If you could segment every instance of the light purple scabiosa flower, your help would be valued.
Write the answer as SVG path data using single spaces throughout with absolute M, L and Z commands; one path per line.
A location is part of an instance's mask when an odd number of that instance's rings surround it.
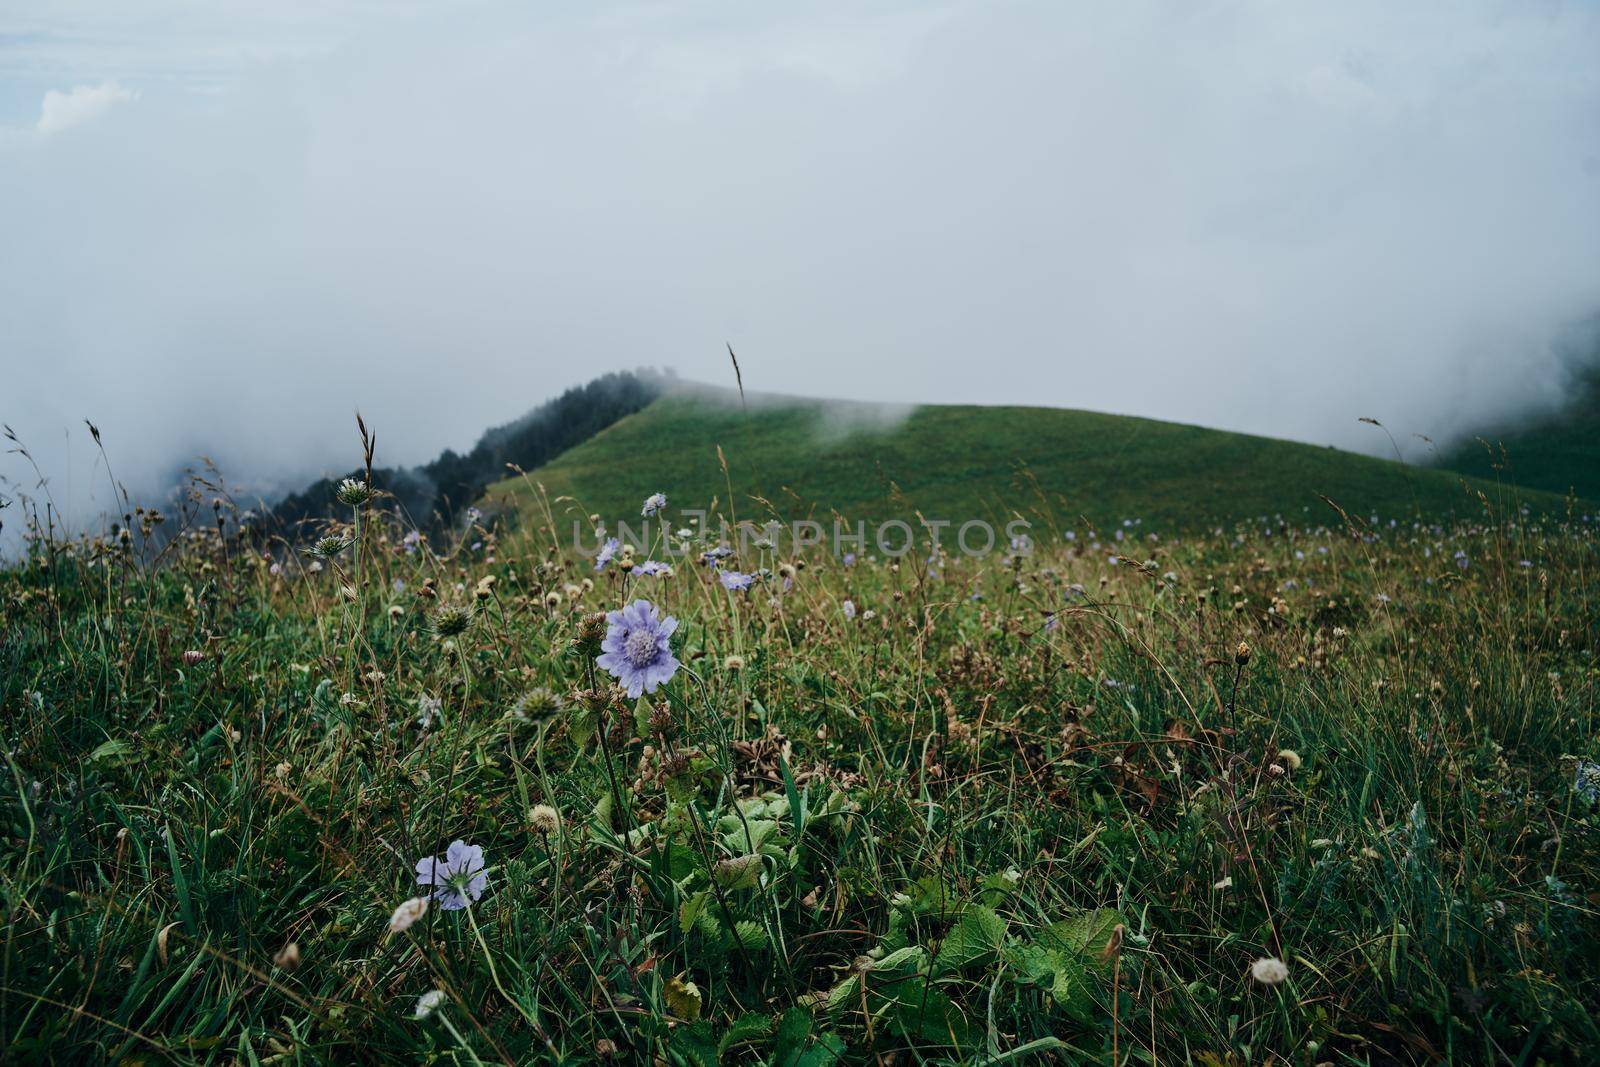
M 621 541 L 614 537 L 605 540 L 595 558 L 594 571 L 600 571 L 613 559 L 621 547 Z
M 842 561 L 844 566 L 849 567 L 854 566 L 857 560 L 856 554 L 853 552 L 846 552 L 843 556 Z
M 424 857 L 415 866 L 418 886 L 432 887 L 432 898 L 437 901 L 441 909 L 448 911 L 461 910 L 480 899 L 487 886 L 483 849 L 479 846 L 470 846 L 458 839 L 450 844 L 444 857 Z
M 670 646 L 670 638 L 677 628 L 677 620 L 670 616 L 661 616 L 650 602 L 640 599 L 620 610 L 607 614 L 608 629 L 597 664 L 617 678 L 632 699 L 647 691 L 652 692 L 672 678 L 679 666 Z
M 659 576 L 669 574 L 671 570 L 669 565 L 661 561 L 653 560 L 647 560 L 635 566 L 633 573 L 637 575 L 650 576 Z
M 733 550 L 729 547 L 725 545 L 720 545 L 702 553 L 700 559 L 709 565 L 717 565 L 718 561 L 733 554 Z
M 844 616 L 848 619 L 852 620 L 856 618 L 857 614 L 857 610 L 856 606 L 852 600 L 846 599 L 841 605 Z
M 655 515 L 664 510 L 667 504 L 667 499 L 665 494 L 658 492 L 651 495 L 644 501 L 641 513 L 642 516 L 647 517 Z
M 720 570 L 718 575 L 719 579 L 725 588 L 730 591 L 740 591 L 749 589 L 757 575 L 727 570 Z

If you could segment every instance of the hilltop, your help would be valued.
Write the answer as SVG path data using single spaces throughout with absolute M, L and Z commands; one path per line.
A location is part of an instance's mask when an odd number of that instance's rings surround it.
M 1043 407 L 934 405 L 911 408 L 777 396 L 752 397 L 746 410 L 735 393 L 702 387 L 679 387 L 521 478 L 491 486 L 490 501 L 525 504 L 532 482 L 610 519 L 638 516 L 642 483 L 668 493 L 674 510 L 730 502 L 738 518 L 845 516 L 851 520 L 903 517 L 1002 519 L 1020 511 L 1068 527 L 1133 519 L 1161 528 L 1187 528 L 1266 516 L 1296 521 L 1337 521 L 1324 496 L 1354 515 L 1388 518 L 1470 516 L 1482 512 L 1476 489 L 1503 507 L 1511 503 L 1510 491 L 1488 481 L 1312 445 L 1142 418 Z M 1543 511 L 1561 506 L 1558 495 L 1524 491 L 1515 498 Z

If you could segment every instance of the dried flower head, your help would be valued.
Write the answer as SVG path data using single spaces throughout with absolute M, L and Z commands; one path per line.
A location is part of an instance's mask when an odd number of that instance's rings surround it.
M 1250 661 L 1252 654 L 1251 646 L 1246 641 L 1240 641 L 1235 651 L 1235 663 L 1240 666 L 1247 665 Z
M 185 666 L 192 667 L 196 666 L 206 658 L 203 651 L 190 649 L 182 653 L 182 661 Z
M 1300 755 L 1295 751 L 1291 749 L 1284 749 L 1279 751 L 1277 756 L 1277 760 L 1290 771 L 1298 771 L 1302 765 L 1303 761 Z
M 273 960 L 275 966 L 286 971 L 294 970 L 301 961 L 301 953 L 297 943 L 291 941 L 286 944 L 274 955 Z
M 390 933 L 402 933 L 426 915 L 429 905 L 428 897 L 413 897 L 403 902 L 394 909 L 389 922 Z

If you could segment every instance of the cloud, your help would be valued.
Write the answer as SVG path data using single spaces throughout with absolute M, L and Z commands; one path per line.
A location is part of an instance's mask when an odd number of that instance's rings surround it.
M 136 93 L 112 81 L 108 81 L 95 86 L 77 86 L 68 92 L 50 90 L 45 93 L 36 129 L 42 134 L 53 134 L 97 119 L 117 105 L 135 100 Z
M 240 0 L 198 26 L 179 15 L 124 31 L 126 5 L 76 0 L 90 30 L 34 26 L 23 45 L 66 84 L 129 86 L 140 104 L 82 136 L 0 138 L 1 417 L 26 437 L 66 498 L 107 493 L 79 420 L 100 425 L 119 480 L 151 487 L 201 451 L 256 483 L 349 468 L 357 458 L 352 408 L 380 430 L 380 463 L 415 464 L 610 368 L 673 364 L 683 376 L 732 385 L 725 341 L 737 349 L 747 390 L 901 403 L 1032 403 L 1130 413 L 1383 452 L 1389 443 L 1357 417 L 1442 439 L 1493 416 L 1550 402 L 1565 381 L 1565 338 L 1600 305 L 1600 6 L 1355 0 L 1315 9 L 1244 0 L 1205 3 L 861 2 L 782 9 L 711 1 L 562 8 L 473 0 L 471 18 L 347 2 L 330 23 L 294 7 Z M 16 457 L 0 455 L 0 476 L 28 480 Z

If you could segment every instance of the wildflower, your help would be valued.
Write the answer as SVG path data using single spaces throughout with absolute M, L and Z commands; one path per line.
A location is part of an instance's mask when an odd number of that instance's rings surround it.
M 1585 760 L 1578 763 L 1574 781 L 1574 790 L 1584 799 L 1592 803 L 1600 799 L 1600 763 Z
M 185 666 L 192 667 L 197 665 L 205 659 L 205 652 L 190 649 L 182 653 L 182 661 Z
M 301 961 L 301 953 L 297 943 L 290 941 L 282 949 L 273 956 L 274 965 L 280 969 L 287 971 L 295 969 Z
M 1218 891 L 1223 891 L 1232 887 L 1233 883 L 1231 876 L 1227 876 L 1214 883 L 1213 888 Z
M 1283 749 L 1278 753 L 1277 760 L 1291 771 L 1297 771 L 1302 765 L 1302 759 L 1298 753 L 1290 749 Z
M 484 872 L 484 860 L 482 846 L 469 846 L 459 839 L 450 844 L 444 857 L 427 857 L 418 861 L 415 867 L 418 886 L 432 886 L 432 897 L 439 902 L 441 908 L 448 911 L 461 910 L 480 899 L 487 885 L 487 876 Z
M 855 619 L 857 615 L 857 610 L 856 606 L 852 600 L 847 599 L 842 602 L 842 611 L 847 620 L 851 620 Z
M 549 805 L 540 804 L 535 806 L 530 812 L 529 821 L 533 831 L 547 837 L 559 832 L 561 823 L 560 815 L 556 809 Z
M 613 560 L 621 546 L 621 541 L 617 538 L 613 537 L 607 539 L 602 545 L 595 558 L 594 571 L 600 571 Z
M 324 535 L 315 543 L 312 550 L 314 554 L 325 559 L 329 559 L 344 551 L 351 544 L 348 540 L 336 535 Z
M 544 603 L 547 609 L 553 610 L 559 608 L 563 601 L 563 597 L 561 593 L 552 589 L 544 595 Z
M 641 513 L 642 516 L 647 517 L 660 513 L 667 506 L 667 499 L 665 494 L 658 492 L 651 495 L 644 501 Z
M 1252 654 L 1251 646 L 1246 641 L 1240 641 L 1235 652 L 1235 661 L 1237 665 L 1242 666 L 1247 665 L 1250 661 Z
M 653 692 L 675 674 L 679 663 L 671 651 L 670 638 L 679 624 L 673 616 L 660 616 L 651 602 L 641 599 L 607 616 L 608 629 L 597 664 L 619 680 L 630 698 L 636 698 L 646 691 Z
M 633 569 L 633 573 L 648 576 L 660 576 L 669 577 L 673 574 L 671 566 L 661 561 L 647 560 L 636 565 Z
M 421 536 L 419 532 L 415 530 L 411 530 L 406 533 L 402 540 L 402 545 L 407 555 L 415 554 L 421 542 Z
M 438 608 L 433 615 L 432 623 L 435 633 L 441 637 L 455 637 L 466 631 L 473 618 L 473 610 L 467 606 L 446 604 Z
M 720 545 L 712 549 L 706 551 L 701 554 L 700 559 L 709 564 L 715 564 L 720 560 L 733 554 L 733 550 L 728 545 Z
M 564 705 L 564 699 L 554 691 L 546 687 L 537 687 L 522 694 L 513 705 L 512 712 L 513 716 L 520 719 L 543 720 L 549 718 L 561 710 Z
M 370 485 L 352 478 L 345 478 L 340 482 L 335 495 L 339 502 L 348 506 L 357 507 L 366 503 L 374 496 Z
M 786 583 L 792 581 L 797 575 L 797 568 L 791 563 L 785 562 L 778 565 L 777 572 L 778 576 L 783 579 Z
M 1251 977 L 1259 983 L 1269 986 L 1276 986 L 1286 980 L 1288 976 L 1288 969 L 1285 963 L 1274 957 L 1266 957 L 1255 960 L 1251 965 L 1250 970 Z
M 423 994 L 418 998 L 413 1013 L 413 1019 L 425 1019 L 444 1003 L 446 996 L 442 990 L 434 989 Z
M 730 591 L 740 591 L 749 589 L 756 577 L 754 574 L 748 574 L 735 571 L 723 570 L 719 572 L 719 579 L 725 588 Z
M 728 655 L 724 661 L 724 669 L 731 672 L 735 672 L 741 670 L 745 667 L 746 662 L 743 656 L 737 655 Z
M 428 897 L 413 897 L 403 902 L 394 909 L 389 922 L 390 933 L 399 933 L 403 932 L 424 916 L 428 910 L 429 902 Z

